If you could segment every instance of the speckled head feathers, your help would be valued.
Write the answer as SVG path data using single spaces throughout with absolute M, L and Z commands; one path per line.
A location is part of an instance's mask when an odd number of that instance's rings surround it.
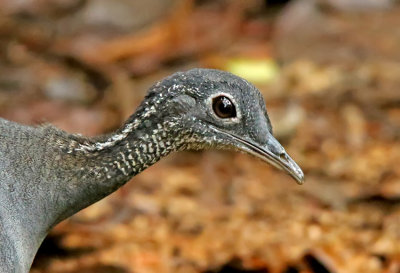
M 180 131 L 181 149 L 201 149 L 206 148 L 237 149 L 255 155 L 292 175 L 301 184 L 304 179 L 302 171 L 297 165 L 287 154 L 284 149 L 272 135 L 272 127 L 268 116 L 263 98 L 258 89 L 247 81 L 230 73 L 222 71 L 209 69 L 194 69 L 186 72 L 179 72 L 157 83 L 149 92 L 144 102 L 144 107 L 153 107 L 160 110 L 159 120 L 164 120 L 170 118 L 174 124 L 174 130 Z

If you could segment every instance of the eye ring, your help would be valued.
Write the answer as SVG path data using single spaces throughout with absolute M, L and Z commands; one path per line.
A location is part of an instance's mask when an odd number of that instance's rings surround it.
M 232 118 L 236 118 L 237 114 L 235 105 L 234 104 L 231 99 L 226 96 L 222 95 L 213 98 L 212 103 L 212 108 L 216 116 L 223 119 Z

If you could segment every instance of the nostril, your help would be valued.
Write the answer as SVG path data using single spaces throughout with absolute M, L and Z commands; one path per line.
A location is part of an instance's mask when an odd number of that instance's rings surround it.
M 287 161 L 287 157 L 286 153 L 280 153 L 279 156 L 281 160 L 286 161 Z

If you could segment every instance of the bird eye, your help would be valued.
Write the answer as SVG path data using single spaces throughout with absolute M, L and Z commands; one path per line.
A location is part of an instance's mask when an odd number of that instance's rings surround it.
M 213 99 L 212 104 L 213 110 L 218 117 L 223 118 L 232 118 L 236 117 L 236 111 L 235 106 L 233 103 L 228 97 L 224 96 L 218 96 Z

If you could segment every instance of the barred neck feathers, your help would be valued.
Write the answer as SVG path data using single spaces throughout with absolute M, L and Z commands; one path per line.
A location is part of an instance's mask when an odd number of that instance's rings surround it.
M 133 126 L 129 123 L 125 124 L 123 128 L 114 134 L 110 135 L 105 141 L 90 143 L 84 143 L 78 146 L 74 152 L 86 158 L 92 159 L 90 165 L 86 165 L 81 168 L 84 178 L 89 177 L 95 177 L 102 180 L 116 180 L 123 183 L 130 178 L 156 162 L 161 158 L 178 149 L 180 144 L 178 130 L 175 130 L 177 123 L 172 118 L 154 123 L 147 120 L 140 122 L 137 126 Z M 131 132 L 125 128 L 132 128 Z
M 191 133 L 190 129 L 182 128 L 180 117 L 170 113 L 173 94 L 166 92 L 157 92 L 153 90 L 147 96 L 136 112 L 131 116 L 123 126 L 114 133 L 102 137 L 92 138 L 86 138 L 76 135 L 56 138 L 57 146 L 61 148 L 63 161 L 67 173 L 60 174 L 71 181 L 66 183 L 64 194 L 68 200 L 69 205 L 60 213 L 57 222 L 67 217 L 113 192 L 125 183 L 133 176 L 139 173 L 173 151 L 181 149 Z
M 168 79 L 165 79 L 163 82 L 159 82 L 150 89 L 144 100 L 137 110 L 116 133 L 104 137 L 82 140 L 81 136 L 74 136 L 71 142 L 67 145 L 62 145 L 66 152 L 72 154 L 82 152 L 87 154 L 101 152 L 117 146 L 121 142 L 127 139 L 131 134 L 146 139 L 146 136 L 151 136 L 152 141 L 157 142 L 154 135 L 158 135 L 160 133 L 165 138 L 169 130 L 173 129 L 177 124 L 178 117 L 169 116 L 168 110 L 173 110 L 175 101 L 172 98 L 177 90 L 185 89 L 193 93 L 198 92 L 198 89 L 180 84 L 173 84 L 165 90 L 166 86 L 161 84 L 164 83 L 169 84 Z M 138 129 L 140 129 L 141 133 L 137 133 Z M 182 78 L 186 78 L 183 74 Z
M 162 157 L 173 151 L 177 150 L 182 143 L 178 134 L 181 131 L 179 127 L 179 117 L 172 116 L 168 114 L 169 103 L 173 94 L 166 92 L 158 92 L 154 91 L 148 94 L 143 102 L 137 110 L 126 122 L 121 128 L 114 133 L 101 138 L 87 139 L 82 142 L 78 141 L 71 143 L 67 153 L 75 153 L 97 158 L 97 175 L 104 174 L 108 180 L 117 174 L 112 171 L 114 170 L 125 176 L 131 176 L 153 164 Z

